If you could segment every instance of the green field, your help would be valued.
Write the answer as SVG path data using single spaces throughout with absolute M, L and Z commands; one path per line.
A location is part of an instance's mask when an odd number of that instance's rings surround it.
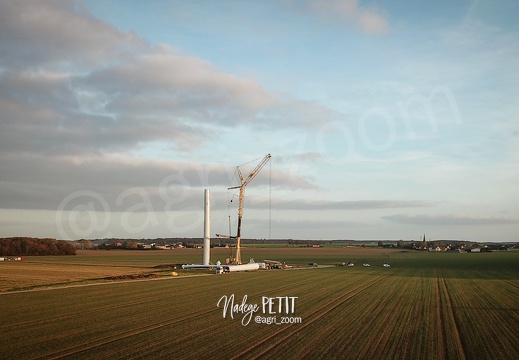
M 85 272 L 83 280 L 73 279 L 71 284 L 83 284 L 87 280 L 87 286 L 46 288 L 52 281 L 35 283 L 36 290 L 21 292 L 3 292 L 0 296 L 2 313 L 0 345 L 0 358 L 13 359 L 59 358 L 82 359 L 168 359 L 237 358 L 328 359 L 335 358 L 374 359 L 518 359 L 519 353 L 519 251 L 472 254 L 454 254 L 389 251 L 380 249 L 340 249 L 260 248 L 243 250 L 243 254 L 259 260 L 268 259 L 287 261 L 294 269 L 216 275 L 203 271 L 192 277 L 180 271 L 178 277 L 167 276 L 165 272 L 158 279 L 126 282 L 95 282 L 96 275 Z M 185 253 L 165 252 L 86 252 L 74 257 L 29 258 L 24 264 L 1 264 L 25 269 L 33 266 L 52 269 L 100 269 L 103 274 L 111 270 L 148 273 L 165 264 L 200 261 L 201 251 L 186 249 Z M 216 307 L 220 298 L 232 295 L 238 305 L 246 295 L 247 303 L 261 306 L 255 315 L 267 317 L 261 310 L 262 297 L 296 297 L 294 314 L 275 314 L 277 322 L 284 316 L 296 323 L 275 325 L 251 322 L 242 326 L 243 313 L 236 313 L 234 319 L 223 317 L 223 308 Z M 356 266 L 316 268 L 306 266 L 310 262 L 326 265 L 351 260 Z M 212 253 L 213 260 L 226 256 L 226 251 Z M 383 263 L 391 264 L 390 268 L 381 267 Z M 372 267 L 360 266 L 368 261 Z M 57 282 L 67 283 L 58 277 Z

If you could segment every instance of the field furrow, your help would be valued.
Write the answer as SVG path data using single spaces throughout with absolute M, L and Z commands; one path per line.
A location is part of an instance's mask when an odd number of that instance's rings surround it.
M 358 286 L 352 290 L 337 296 L 315 308 L 312 312 L 306 313 L 302 324 L 293 324 L 274 332 L 269 336 L 253 344 L 242 352 L 232 358 L 256 358 L 264 356 L 269 358 L 276 355 L 269 352 L 288 341 L 293 337 L 297 337 L 299 332 L 310 326 L 315 322 L 320 320 L 324 316 L 333 311 L 353 297 L 361 293 L 370 287 L 383 280 L 387 275 L 377 277 L 364 284 Z M 291 352 L 292 356 L 295 354 Z
M 484 359 L 507 358 L 513 354 L 519 354 L 518 334 L 516 330 L 519 325 L 519 293 L 515 287 L 506 291 L 493 281 L 468 279 L 468 280 L 453 279 L 447 283 L 453 303 L 455 316 L 459 324 L 460 332 L 468 357 Z
M 443 337 L 446 341 L 445 347 L 447 354 L 447 358 L 466 359 L 466 349 L 468 349 L 468 345 L 460 333 L 461 324 L 461 320 L 457 312 L 457 308 L 450 290 L 448 286 L 442 271 L 438 271 L 438 277 L 440 292 L 439 291 L 440 300 L 440 312 L 442 320 L 443 331 L 444 333 Z

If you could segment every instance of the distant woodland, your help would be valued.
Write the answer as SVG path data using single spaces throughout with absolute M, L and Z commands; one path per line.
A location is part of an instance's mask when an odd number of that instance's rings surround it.
M 12 238 L 0 238 L 0 256 L 20 256 L 68 255 L 76 255 L 76 249 L 74 245 L 67 241 L 59 240 L 48 238 L 15 237 L 14 237 Z

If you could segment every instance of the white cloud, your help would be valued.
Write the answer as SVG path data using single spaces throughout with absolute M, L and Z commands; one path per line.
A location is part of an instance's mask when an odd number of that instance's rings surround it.
M 381 218 L 391 221 L 404 224 L 431 225 L 489 225 L 512 224 L 519 223 L 519 218 L 505 217 L 481 217 L 457 215 L 412 215 L 399 214 L 395 215 L 384 216 Z
M 117 30 L 76 9 L 74 3 L 56 1 L 0 3 L 1 72 L 0 77 L 0 207 L 6 209 L 57 210 L 71 194 L 75 196 L 66 207 L 82 206 L 86 194 L 94 195 L 108 205 L 110 211 L 120 211 L 143 203 L 143 193 L 151 207 L 139 207 L 140 211 L 166 211 L 169 203 L 186 210 L 198 205 L 200 187 L 227 187 L 235 166 L 230 164 L 191 163 L 189 156 L 185 161 L 160 161 L 147 158 L 137 159 L 130 154 L 137 152 L 145 154 L 152 144 L 168 143 L 169 153 L 178 157 L 178 149 L 194 151 L 210 139 L 217 139 L 222 127 L 234 130 L 237 126 L 270 131 L 273 125 L 277 128 L 291 126 L 303 128 L 319 126 L 324 109 L 309 102 L 280 101 L 262 89 L 258 83 L 220 71 L 205 60 L 177 53 L 167 45 L 151 46 L 135 35 Z M 295 174 L 273 171 L 271 175 L 277 187 L 285 189 L 301 189 L 316 188 L 315 184 Z M 259 174 L 255 182 L 258 186 L 268 184 L 264 174 Z
M 20 2 L 2 1 L 0 15 L 0 52 L 1 66 L 13 68 L 21 68 L 26 67 L 36 69 L 43 67 L 50 68 L 58 66 L 65 68 L 75 68 L 79 65 L 95 64 L 118 61 L 132 52 L 146 50 L 147 45 L 144 41 L 133 34 L 119 31 L 79 10 L 76 2 L 59 0 L 49 1 L 28 0 Z
M 389 200 L 369 200 L 347 201 L 305 200 L 300 199 L 298 200 L 276 200 L 272 201 L 272 205 L 278 210 L 362 210 L 377 209 L 400 208 L 410 208 L 435 207 L 434 203 L 426 201 Z
M 256 111 L 273 106 L 276 100 L 261 88 L 258 84 L 246 79 L 219 72 L 207 62 L 197 58 L 175 54 L 172 49 L 164 46 L 152 49 L 148 54 L 131 58 L 121 65 L 96 69 L 86 76 L 76 78 L 73 84 L 80 91 L 92 92 L 108 99 L 105 109 L 106 112 L 120 114 L 121 118 L 129 114 L 147 112 L 151 117 L 162 116 L 177 118 L 188 117 L 201 122 L 216 122 L 227 126 L 235 124 L 239 121 L 251 121 Z M 235 116 L 229 116 L 233 111 Z
M 357 0 L 308 0 L 304 2 L 308 10 L 327 20 L 349 23 L 355 24 L 357 26 L 364 32 L 371 35 L 377 35 L 386 33 L 389 29 L 389 26 L 387 20 L 378 9 L 363 7 L 359 5 Z
M 235 168 L 232 164 L 209 163 L 203 164 L 172 161 L 163 161 L 117 156 L 71 156 L 51 157 L 45 156 L 12 154 L 0 157 L 0 166 L 2 173 L 0 188 L 1 207 L 19 209 L 57 209 L 59 204 L 72 193 L 81 192 L 94 192 L 106 201 L 113 209 L 119 196 L 129 189 L 139 189 L 147 193 L 154 210 L 164 209 L 165 202 L 173 202 L 183 208 L 197 204 L 200 190 L 205 187 L 224 190 L 231 185 L 231 181 Z M 276 187 L 288 189 L 302 189 L 315 188 L 315 185 L 293 174 L 289 175 L 281 170 L 274 170 L 271 175 Z M 269 184 L 269 173 L 264 172 L 257 175 L 254 181 L 255 186 L 265 186 Z M 141 198 L 137 197 L 129 203 L 133 204 L 141 202 Z
M 359 19 L 359 23 L 361 27 L 366 33 L 376 35 L 383 34 L 389 31 L 389 26 L 386 19 L 378 12 L 374 10 L 364 10 L 360 12 Z
M 359 228 L 359 238 L 392 230 L 395 237 L 407 228 L 420 228 L 402 217 L 380 220 L 394 209 L 420 208 L 424 213 L 483 214 L 516 214 L 514 197 L 517 181 L 517 130 L 515 96 L 517 92 L 517 34 L 471 22 L 457 28 L 418 27 L 391 35 L 384 42 L 367 40 L 363 35 L 389 32 L 389 19 L 383 9 L 357 1 L 289 1 L 289 10 L 230 5 L 219 9 L 207 23 L 207 7 L 186 4 L 173 18 L 166 16 L 142 34 L 156 41 L 154 30 L 174 29 L 174 35 L 159 37 L 189 52 L 188 56 L 171 45 L 157 45 L 94 18 L 78 1 L 48 1 L 0 2 L 0 208 L 55 209 L 71 194 L 87 190 L 100 195 L 115 213 L 140 202 L 140 189 L 146 193 L 154 211 L 165 211 L 160 191 L 163 179 L 180 179 L 184 182 L 169 186 L 173 196 L 189 193 L 178 205 L 189 211 L 200 205 L 200 190 L 209 184 L 224 191 L 214 196 L 216 209 L 223 206 L 225 188 L 235 164 L 271 151 L 276 161 L 271 180 L 264 170 L 254 181 L 263 190 L 270 180 L 276 189 L 275 204 L 290 225 L 293 219 L 315 219 L 315 234 L 331 231 L 325 220 L 338 220 L 333 230 L 340 234 L 341 216 L 355 217 L 358 224 L 381 224 L 379 229 Z M 130 6 L 122 5 L 128 13 L 114 20 L 105 8 L 98 13 L 121 26 L 143 30 L 132 21 L 145 19 Z M 408 125 L 397 104 L 417 95 L 427 97 L 434 112 L 431 118 L 423 104 L 411 103 Z M 437 87 L 447 87 L 454 96 L 462 121 L 457 121 L 444 97 L 429 98 Z M 298 79 L 280 95 L 267 91 L 287 75 Z M 256 200 L 253 190 L 246 199 L 264 213 L 268 202 Z M 413 221 L 465 221 L 461 218 L 424 217 Z M 343 29 L 359 29 L 345 40 Z M 252 26 L 233 37 L 233 33 L 244 25 Z M 331 93 L 336 111 L 319 103 L 330 105 Z M 400 14 L 406 20 L 418 14 Z M 129 195 L 117 205 L 122 193 Z M 294 11 L 305 16 L 293 19 Z M 153 4 L 145 11 L 157 11 Z
M 194 150 L 216 135 L 215 127 L 250 127 L 261 130 L 284 127 L 315 128 L 337 114 L 311 102 L 277 99 L 267 92 L 256 82 L 220 71 L 203 59 L 179 54 L 167 45 L 153 47 L 134 35 L 117 30 L 95 19 L 87 13 L 78 12 L 69 2 L 22 2 L 1 4 L 0 35 L 4 71 L 0 73 L 0 150 L 57 154 L 64 152 L 89 155 L 109 152 L 128 152 L 158 141 L 168 141 L 173 149 Z

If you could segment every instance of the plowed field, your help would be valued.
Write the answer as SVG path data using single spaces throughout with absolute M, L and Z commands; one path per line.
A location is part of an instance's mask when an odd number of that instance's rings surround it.
M 375 262 L 381 254 L 358 254 L 358 260 L 372 259 L 372 267 L 338 267 L 261 271 L 220 275 L 165 277 L 161 280 L 105 283 L 97 285 L 0 294 L 1 323 L 0 358 L 11 359 L 61 358 L 78 359 L 229 359 L 278 358 L 291 359 L 518 359 L 519 352 L 519 272 L 515 267 L 519 259 L 519 253 L 509 252 L 505 254 L 391 254 L 391 268 L 385 268 Z M 242 325 L 243 314 L 238 309 L 232 318 L 216 305 L 222 296 L 235 296 L 237 306 L 246 298 L 246 304 L 257 304 L 259 308 L 248 325 Z M 276 314 L 265 314 L 261 308 L 263 297 L 282 297 L 295 297 L 295 312 L 287 314 L 274 307 Z M 255 316 L 275 316 L 278 323 L 285 317 L 302 320 L 295 323 L 271 324 L 255 323 Z M 457 262 L 452 256 L 466 257 Z M 335 262 L 337 255 L 330 255 Z

